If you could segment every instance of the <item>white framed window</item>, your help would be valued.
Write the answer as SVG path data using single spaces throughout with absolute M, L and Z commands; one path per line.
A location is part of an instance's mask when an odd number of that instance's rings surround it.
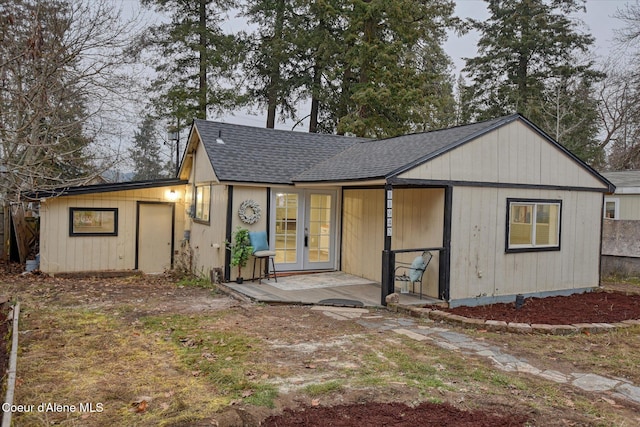
M 560 250 L 561 200 L 512 199 L 507 199 L 507 221 L 506 244 L 506 252 L 518 252 Z
M 609 198 L 605 197 L 604 205 L 603 210 L 603 214 L 604 218 L 617 220 L 620 219 L 619 208 L 619 198 Z
M 197 184 L 195 194 L 195 203 L 194 220 L 201 222 L 209 223 L 210 219 L 210 206 L 211 184 Z

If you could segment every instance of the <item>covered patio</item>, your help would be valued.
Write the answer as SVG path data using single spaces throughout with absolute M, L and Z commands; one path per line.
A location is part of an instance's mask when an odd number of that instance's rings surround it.
M 228 288 L 245 296 L 256 302 L 290 304 L 351 306 L 360 307 L 381 307 L 381 287 L 380 283 L 339 271 L 305 274 L 297 274 L 279 277 L 276 281 L 272 279 L 259 281 L 246 281 L 242 284 L 231 282 L 223 284 Z M 400 305 L 416 305 L 441 304 L 443 301 L 425 296 L 421 299 L 415 294 L 400 294 Z

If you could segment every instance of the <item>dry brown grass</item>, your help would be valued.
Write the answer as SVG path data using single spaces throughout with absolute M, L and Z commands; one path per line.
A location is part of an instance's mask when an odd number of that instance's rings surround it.
M 449 351 L 426 342 L 418 342 L 391 332 L 365 328 L 352 321 L 339 322 L 307 307 L 277 307 L 223 304 L 212 310 L 213 301 L 199 312 L 192 309 L 211 295 L 201 289 L 177 289 L 174 283 L 144 283 L 144 278 L 126 281 L 17 283 L 12 287 L 22 302 L 22 313 L 16 403 L 37 405 L 43 401 L 64 404 L 101 403 L 105 410 L 100 413 L 41 413 L 15 414 L 15 426 L 153 426 L 208 425 L 224 411 L 240 406 L 260 417 L 256 407 L 289 407 L 316 401 L 323 405 L 369 401 L 448 401 L 466 409 L 508 408 L 516 413 L 531 413 L 537 420 L 564 422 L 575 425 L 631 425 L 639 420 L 631 408 L 614 406 L 587 393 L 522 374 L 499 372 L 484 358 Z M 572 369 L 577 369 L 572 363 L 587 363 L 587 347 L 596 352 L 603 374 L 633 375 L 631 366 L 640 362 L 630 351 L 637 346 L 640 331 L 635 328 L 616 335 L 595 335 L 588 337 L 509 336 L 478 334 L 485 339 L 508 345 L 506 351 L 541 349 L 535 356 L 547 361 L 551 355 Z M 399 315 L 383 312 L 379 313 L 390 318 Z
M 41 310 L 36 314 L 27 312 L 22 323 L 21 350 L 19 361 L 19 385 L 16 391 L 16 402 L 42 403 L 54 402 L 77 406 L 81 403 L 103 404 L 103 413 L 30 413 L 16 416 L 17 425 L 33 426 L 58 424 L 103 426 L 126 425 L 170 425 L 180 421 L 197 420 L 212 414 L 228 403 L 228 399 L 216 397 L 215 388 L 209 382 L 186 371 L 175 344 L 157 335 L 125 323 L 104 314 L 83 310 Z M 148 405 L 144 411 L 136 412 L 135 403 L 147 399 Z

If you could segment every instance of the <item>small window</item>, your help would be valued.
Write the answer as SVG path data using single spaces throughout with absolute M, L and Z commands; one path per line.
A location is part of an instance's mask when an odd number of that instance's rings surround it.
M 69 210 L 69 236 L 117 236 L 118 232 L 118 208 L 85 208 L 71 207 Z
M 195 209 L 194 216 L 195 220 L 208 223 L 210 220 L 210 199 L 211 187 L 209 183 L 205 185 L 196 185 Z
M 619 218 L 619 199 L 615 198 L 605 198 L 604 213 L 604 218 L 618 220 Z
M 560 227 L 561 201 L 529 200 L 507 199 L 508 210 L 507 231 L 507 252 L 517 252 L 560 249 Z

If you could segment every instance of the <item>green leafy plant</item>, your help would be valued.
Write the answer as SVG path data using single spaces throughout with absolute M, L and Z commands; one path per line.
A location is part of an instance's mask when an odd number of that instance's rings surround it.
M 231 252 L 231 266 L 238 266 L 238 277 L 242 277 L 241 271 L 246 265 L 250 256 L 252 255 L 253 251 L 249 237 L 249 231 L 246 229 L 239 226 L 233 234 L 232 242 L 227 242 L 226 245 Z

